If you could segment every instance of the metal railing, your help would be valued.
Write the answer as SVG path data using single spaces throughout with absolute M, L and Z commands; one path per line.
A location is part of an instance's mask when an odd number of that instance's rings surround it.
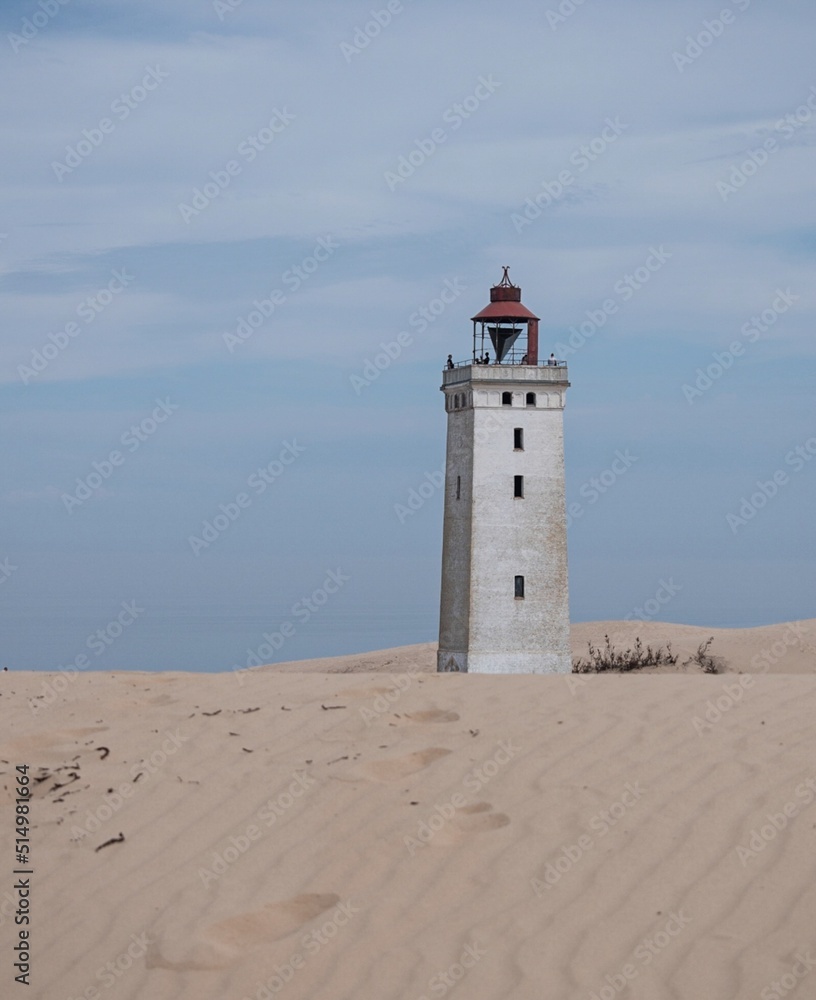
M 511 351 L 500 361 L 496 361 L 492 355 L 488 364 L 491 367 L 514 366 L 526 365 L 525 366 L 543 368 L 552 367 L 563 368 L 567 367 L 567 361 L 555 359 L 553 360 L 547 359 L 539 360 L 535 366 L 531 365 L 526 359 L 526 354 Z M 453 362 L 453 368 L 459 368 L 474 365 L 480 365 L 484 362 L 474 357 L 463 361 Z M 444 366 L 449 370 L 449 365 Z

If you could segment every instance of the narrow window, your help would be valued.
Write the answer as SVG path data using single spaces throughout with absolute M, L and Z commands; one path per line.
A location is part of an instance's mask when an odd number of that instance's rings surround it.
M 514 450 L 524 450 L 523 437 L 523 428 L 514 428 Z
M 536 406 L 536 394 L 532 392 L 528 392 L 526 395 L 526 406 Z
M 502 392 L 502 406 L 512 406 L 512 393 L 508 391 Z
M 518 574 L 515 578 L 515 599 L 524 599 L 525 594 L 524 591 L 524 576 Z
M 459 500 L 461 499 L 461 476 L 457 476 L 456 489 L 456 499 Z
M 520 475 L 516 475 L 514 478 L 514 498 L 524 498 L 524 477 Z

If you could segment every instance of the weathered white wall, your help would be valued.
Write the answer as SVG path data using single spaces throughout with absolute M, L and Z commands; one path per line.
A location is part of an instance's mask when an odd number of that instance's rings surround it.
M 447 436 L 443 546 L 442 560 L 443 570 L 440 616 L 440 633 L 438 669 L 444 671 L 467 670 L 466 652 L 469 640 L 471 549 L 472 526 L 473 442 L 474 410 L 471 408 L 452 410 L 454 393 L 445 396 L 449 406 Z M 460 500 L 456 498 L 457 476 L 461 477 Z
M 439 669 L 491 673 L 547 673 L 571 671 L 569 627 L 563 435 L 563 408 L 567 382 L 566 369 L 474 366 L 448 373 L 444 388 L 448 413 L 448 435 L 440 629 Z M 524 499 L 513 498 L 514 475 L 524 475 Z M 525 577 L 525 599 L 514 597 L 515 575 Z M 524 430 L 524 451 L 514 451 L 514 430 L 517 426 Z M 513 406 L 501 405 L 503 391 L 513 392 Z M 536 407 L 525 405 L 526 392 L 536 391 Z M 461 500 L 455 501 L 456 476 L 462 476 Z M 466 408 L 453 409 L 455 394 L 466 401 Z

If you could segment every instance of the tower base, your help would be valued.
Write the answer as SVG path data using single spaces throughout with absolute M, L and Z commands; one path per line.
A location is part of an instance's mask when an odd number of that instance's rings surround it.
M 572 659 L 570 654 L 548 653 L 518 653 L 498 652 L 494 653 L 439 650 L 437 656 L 437 672 L 465 672 L 483 674 L 570 674 L 572 670 Z

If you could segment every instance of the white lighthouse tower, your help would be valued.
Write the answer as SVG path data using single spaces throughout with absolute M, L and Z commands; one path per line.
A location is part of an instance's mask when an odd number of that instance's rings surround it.
M 465 671 L 473 673 L 569 673 L 571 669 L 569 626 L 563 416 L 568 379 L 566 364 L 552 358 L 538 363 L 538 318 L 521 303 L 521 289 L 511 283 L 505 266 L 502 281 L 490 289 L 490 303 L 473 318 L 473 350 L 471 359 L 458 364 L 449 359 L 442 386 L 448 418 L 438 671 Z

